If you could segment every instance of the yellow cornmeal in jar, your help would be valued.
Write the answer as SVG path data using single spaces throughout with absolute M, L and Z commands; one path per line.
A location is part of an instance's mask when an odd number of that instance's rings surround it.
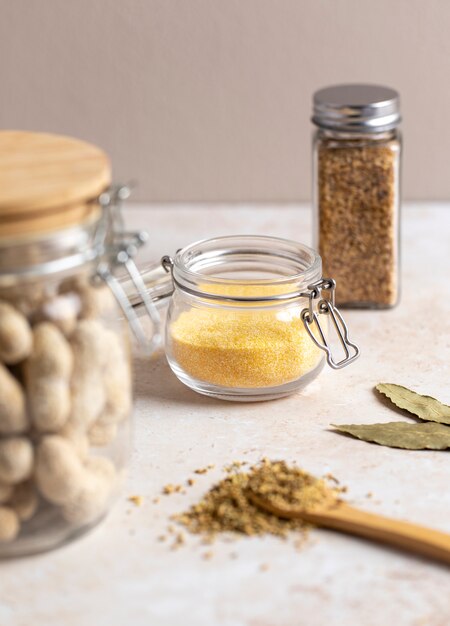
M 307 333 L 300 315 L 302 307 L 297 303 L 271 310 L 247 310 L 254 302 L 234 308 L 193 308 L 180 314 L 170 325 L 171 351 L 179 366 L 189 375 L 198 380 L 225 387 L 238 388 L 255 388 L 279 386 L 295 380 L 315 367 L 323 354 L 315 345 Z M 274 292 L 274 286 L 248 285 L 222 285 L 214 291 L 222 295 L 261 296 L 284 292 L 281 286 Z

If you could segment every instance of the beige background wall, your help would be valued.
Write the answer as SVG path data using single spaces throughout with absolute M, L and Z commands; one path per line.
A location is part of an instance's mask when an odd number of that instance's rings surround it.
M 291 201 L 310 198 L 310 101 L 312 92 L 320 86 L 345 81 L 381 82 L 399 89 L 403 99 L 405 145 L 404 194 L 409 199 L 450 198 L 450 0 L 0 0 L 0 127 L 38 129 L 76 135 L 100 144 L 112 155 L 117 180 L 139 180 L 138 198 L 153 201 Z

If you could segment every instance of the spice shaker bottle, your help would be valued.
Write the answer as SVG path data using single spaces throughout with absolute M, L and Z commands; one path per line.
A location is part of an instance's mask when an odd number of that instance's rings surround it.
M 322 258 L 324 274 L 333 276 L 338 285 L 337 302 L 340 306 L 380 309 L 393 307 L 398 303 L 400 285 L 399 280 L 400 251 L 399 232 L 401 149 L 399 95 L 395 90 L 382 86 L 362 84 L 348 84 L 324 88 L 314 94 L 312 122 L 317 126 L 313 140 L 313 199 L 316 223 L 315 227 L 316 245 Z

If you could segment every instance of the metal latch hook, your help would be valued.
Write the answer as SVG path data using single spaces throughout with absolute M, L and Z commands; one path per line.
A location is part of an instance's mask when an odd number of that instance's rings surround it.
M 350 340 L 347 326 L 341 314 L 335 306 L 334 302 L 335 281 L 331 279 L 324 279 L 308 286 L 309 307 L 302 310 L 301 317 L 305 327 L 311 339 L 317 347 L 326 352 L 328 365 L 334 369 L 340 369 L 348 365 L 354 361 L 359 357 L 360 351 L 358 346 Z M 345 355 L 340 361 L 336 361 L 333 357 L 332 351 L 319 320 L 321 314 L 330 316 L 335 330 Z M 321 292 L 324 290 L 330 292 L 330 300 L 323 298 Z M 317 305 L 317 312 L 313 308 L 313 300 L 321 298 Z M 317 338 L 312 329 L 315 324 L 320 340 Z

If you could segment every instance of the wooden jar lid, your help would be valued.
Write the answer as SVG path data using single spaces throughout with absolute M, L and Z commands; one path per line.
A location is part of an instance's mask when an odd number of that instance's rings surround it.
M 41 233 L 72 226 L 94 218 L 100 209 L 96 200 L 111 182 L 111 168 L 108 156 L 96 146 L 80 140 L 52 134 L 21 131 L 0 131 L 0 237 L 7 237 Z

